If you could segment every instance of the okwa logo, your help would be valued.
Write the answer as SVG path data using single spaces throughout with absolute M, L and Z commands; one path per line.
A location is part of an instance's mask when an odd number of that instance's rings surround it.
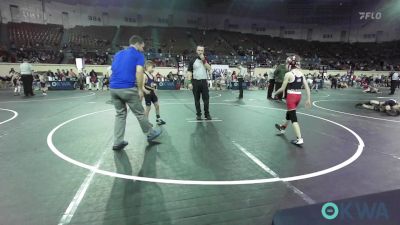
M 341 220 L 389 220 L 389 214 L 388 210 L 386 206 L 383 202 L 374 202 L 370 203 L 362 202 L 349 202 L 341 203 L 338 205 L 331 202 L 323 204 L 321 212 L 323 217 L 328 220 L 340 219 Z

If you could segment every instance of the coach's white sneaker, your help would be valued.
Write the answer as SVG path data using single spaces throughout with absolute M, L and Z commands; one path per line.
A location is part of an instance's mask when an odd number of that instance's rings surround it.
M 299 138 L 295 140 L 290 141 L 292 142 L 291 143 L 298 145 L 302 145 L 304 143 L 303 138 Z

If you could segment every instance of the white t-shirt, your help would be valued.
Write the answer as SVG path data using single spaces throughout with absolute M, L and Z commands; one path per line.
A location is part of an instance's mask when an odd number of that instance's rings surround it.
M 48 76 L 44 74 L 40 74 L 42 75 L 39 75 L 39 79 L 41 83 L 46 83 L 48 80 Z
M 398 72 L 394 72 L 392 76 L 392 80 L 399 80 L 399 73 Z
M 220 78 L 220 82 L 223 83 L 225 83 L 225 76 L 223 74 Z
M 308 78 L 307 81 L 308 84 L 311 85 L 313 84 L 313 80 L 310 78 Z
M 247 69 L 245 67 L 241 66 L 239 68 L 238 78 L 244 78 L 247 74 Z
M 32 73 L 32 65 L 26 62 L 25 62 L 21 64 L 20 65 L 20 74 L 23 75 L 31 75 Z
M 275 77 L 274 72 L 274 70 L 272 69 L 268 70 L 267 69 L 268 78 L 266 79 L 270 80 L 275 78 L 274 75 Z

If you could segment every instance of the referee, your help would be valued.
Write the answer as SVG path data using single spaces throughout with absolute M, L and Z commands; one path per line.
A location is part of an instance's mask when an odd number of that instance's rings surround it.
M 206 120 L 212 120 L 209 111 L 209 92 L 207 78 L 208 80 L 208 75 L 207 71 L 211 71 L 211 66 L 207 61 L 204 55 L 204 46 L 198 45 L 196 49 L 197 56 L 195 59 L 191 60 L 188 66 L 187 75 L 189 82 L 189 87 L 192 91 L 194 96 L 196 111 L 196 119 L 201 121 L 202 117 L 201 116 L 202 114 L 200 106 L 200 97 L 201 95 L 204 105 L 204 112 Z
M 239 71 L 238 75 L 239 91 L 239 97 L 238 97 L 239 99 L 243 99 L 243 87 L 244 77 L 246 76 L 247 72 L 245 66 L 244 68 L 242 64 L 239 64 L 238 67 Z
M 270 70 L 267 70 L 266 75 L 267 73 L 268 84 L 267 99 L 271 100 L 272 98 L 272 94 L 274 90 L 275 82 L 274 72 Z
M 389 95 L 394 95 L 396 87 L 397 87 L 399 80 L 399 73 L 397 71 L 393 71 L 390 75 L 389 77 L 391 80 L 391 90 L 390 88 L 391 92 L 390 91 Z
M 32 87 L 33 83 L 32 66 L 28 61 L 27 59 L 23 59 L 23 63 L 19 65 L 21 66 L 20 67 L 21 79 L 23 83 L 24 93 L 27 98 L 29 95 L 34 96 L 34 95 Z

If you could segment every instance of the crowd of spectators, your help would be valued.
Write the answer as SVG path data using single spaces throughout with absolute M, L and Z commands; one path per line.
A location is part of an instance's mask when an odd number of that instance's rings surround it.
M 317 69 L 321 65 L 326 65 L 328 70 L 362 70 L 366 71 L 377 70 L 390 70 L 391 66 L 400 64 L 400 41 L 395 41 L 380 43 L 351 43 L 307 41 L 226 31 L 188 28 L 178 28 L 136 27 L 121 26 L 119 35 L 115 43 L 117 47 L 127 46 L 126 42 L 132 34 L 139 33 L 144 37 L 146 44 L 145 53 L 149 59 L 155 61 L 157 66 L 176 66 L 180 60 L 188 61 L 194 53 L 194 45 L 201 44 L 206 47 L 206 54 L 210 62 L 216 64 L 227 64 L 232 66 L 241 63 L 252 63 L 259 67 L 271 67 L 283 61 L 289 53 L 296 53 L 302 57 L 302 69 Z M 72 52 L 74 57 L 78 56 L 86 58 L 86 64 L 95 64 L 102 65 L 111 63 L 111 56 L 117 49 L 113 49 L 112 44 L 113 39 L 117 32 L 117 26 L 93 26 L 83 27 L 79 26 L 66 30 L 57 25 L 34 25 L 26 23 L 8 23 L 9 41 L 7 45 L 0 45 L 0 62 L 20 62 L 24 57 L 29 58 L 31 62 L 50 63 L 61 63 L 65 52 Z M 63 33 L 68 34 L 67 42 L 61 43 Z

